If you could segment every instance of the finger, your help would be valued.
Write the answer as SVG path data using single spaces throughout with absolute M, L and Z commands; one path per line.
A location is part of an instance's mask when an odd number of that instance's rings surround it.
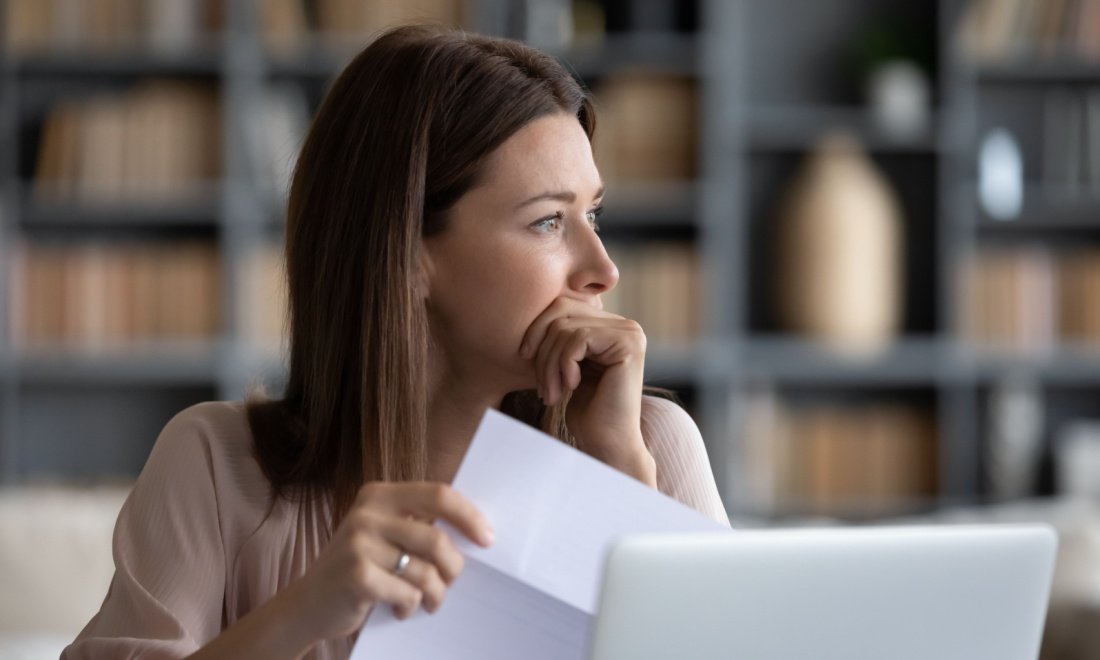
M 375 512 L 358 512 L 350 521 L 355 533 L 353 545 L 357 554 L 365 561 L 374 562 L 412 584 L 422 593 L 422 603 L 428 611 L 434 612 L 442 601 L 447 586 L 434 562 L 436 557 L 444 557 L 439 561 L 448 567 L 448 572 L 455 576 L 462 570 L 463 558 L 443 531 L 430 525 L 405 519 L 382 515 Z M 399 562 L 406 552 L 410 553 L 408 562 L 399 574 Z M 426 556 L 421 558 L 414 555 L 421 550 Z
M 564 390 L 571 391 L 576 390 L 580 384 L 582 377 L 581 363 L 589 354 L 592 348 L 590 340 L 593 332 L 587 329 L 581 329 L 571 335 L 568 340 L 563 346 L 558 356 L 558 366 L 561 376 L 561 380 Z
M 443 519 L 468 538 L 482 546 L 489 546 L 494 541 L 494 533 L 488 522 L 471 502 L 447 484 L 422 482 L 404 483 L 392 483 L 372 482 L 361 489 L 360 497 L 365 505 L 375 504 L 403 516 L 409 515 L 428 520 Z
M 420 605 L 422 598 L 422 592 L 411 583 L 398 577 L 385 567 L 381 566 L 377 562 L 368 560 L 363 562 L 355 579 L 365 598 L 380 602 L 385 602 L 393 605 L 395 616 L 399 619 L 404 619 L 413 614 Z
M 421 605 L 430 613 L 436 612 L 445 598 L 447 586 L 435 564 L 411 555 L 405 570 L 397 576 L 408 582 L 421 592 L 422 596 Z M 394 560 L 394 566 L 400 557 L 399 553 Z M 395 548 L 395 552 L 400 553 L 400 548 Z
M 566 297 L 558 297 L 541 313 L 535 319 L 528 328 L 521 343 L 520 354 L 525 360 L 535 356 L 538 348 L 544 340 L 551 323 L 558 318 L 569 318 L 582 317 L 606 319 L 618 319 L 622 317 L 604 311 L 586 303 Z
M 526 359 L 535 356 L 545 338 L 551 322 L 565 314 L 565 309 L 568 304 L 568 299 L 559 296 L 545 309 L 538 315 L 528 328 L 521 343 L 520 356 Z
M 575 389 L 580 379 L 580 373 L 579 362 L 584 359 L 589 347 L 589 341 L 592 331 L 591 327 L 581 327 L 564 334 L 555 342 L 548 358 L 547 370 L 553 375 L 554 399 L 554 404 L 561 401 L 566 391 Z M 570 378 L 575 372 L 575 379 L 570 383 Z
M 430 524 L 402 518 L 388 518 L 380 523 L 379 531 L 383 537 L 397 548 L 402 548 L 406 551 L 431 563 L 446 584 L 451 584 L 460 573 L 464 565 L 464 558 L 448 536 L 443 530 Z M 400 556 L 399 550 L 394 558 L 395 563 Z
M 535 360 L 537 381 L 540 386 L 543 401 L 545 405 L 555 405 L 560 391 L 558 364 L 556 358 L 560 350 L 561 344 L 568 340 L 568 335 L 574 330 L 570 327 L 571 319 L 560 316 L 551 323 L 539 347 Z

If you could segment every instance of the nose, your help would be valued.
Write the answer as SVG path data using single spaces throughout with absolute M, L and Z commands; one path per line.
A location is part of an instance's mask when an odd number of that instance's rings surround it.
M 574 233 L 574 267 L 570 275 L 569 285 L 572 290 L 594 296 L 606 292 L 615 286 L 619 278 L 618 269 L 608 255 L 595 230 L 586 224 L 582 230 Z

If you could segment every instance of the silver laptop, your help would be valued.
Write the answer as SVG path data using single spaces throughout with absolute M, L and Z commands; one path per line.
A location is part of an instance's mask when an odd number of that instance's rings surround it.
M 1042 525 L 973 526 L 760 531 L 714 534 L 639 535 L 622 538 L 609 553 L 589 653 L 590 660 L 694 659 L 781 660 L 824 659 L 865 660 L 1034 660 L 1038 657 L 1058 540 L 1052 529 Z

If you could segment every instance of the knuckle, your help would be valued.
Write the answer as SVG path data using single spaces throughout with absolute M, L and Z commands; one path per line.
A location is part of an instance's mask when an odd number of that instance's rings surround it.
M 380 522 L 379 518 L 374 512 L 364 509 L 360 509 L 353 514 L 349 519 L 354 531 L 358 533 L 369 532 L 373 532 L 378 529 Z
M 442 530 L 434 529 L 429 540 L 429 551 L 432 557 L 437 561 L 442 560 L 446 555 L 450 547 L 451 543 L 449 538 Z
M 437 574 L 442 582 L 447 585 L 451 585 L 461 573 L 464 567 L 464 556 L 459 553 L 455 553 L 444 562 L 441 562 L 436 566 Z
M 435 564 L 428 564 L 424 571 L 424 583 L 434 589 L 440 589 L 444 588 L 445 581 L 443 579 L 439 569 Z
M 449 485 L 440 483 L 433 486 L 433 491 L 430 497 L 438 509 L 445 509 L 453 502 L 454 492 Z
M 357 563 L 352 572 L 352 580 L 358 591 L 364 595 L 373 595 L 375 591 L 374 587 L 376 582 L 377 566 L 371 562 L 367 561 L 362 561 Z
M 368 482 L 360 487 L 357 498 L 359 501 L 364 503 L 376 500 L 379 494 L 379 490 L 384 486 L 378 482 Z

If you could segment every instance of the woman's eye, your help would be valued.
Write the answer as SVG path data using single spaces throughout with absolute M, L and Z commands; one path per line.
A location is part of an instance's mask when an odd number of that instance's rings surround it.
M 590 211 L 585 215 L 590 225 L 595 231 L 599 231 L 599 226 L 597 220 L 598 216 L 603 212 L 603 206 L 599 206 L 594 209 Z
M 558 230 L 561 226 L 562 214 L 559 213 L 554 216 L 537 221 L 533 226 L 538 230 L 543 232 L 550 233 Z

